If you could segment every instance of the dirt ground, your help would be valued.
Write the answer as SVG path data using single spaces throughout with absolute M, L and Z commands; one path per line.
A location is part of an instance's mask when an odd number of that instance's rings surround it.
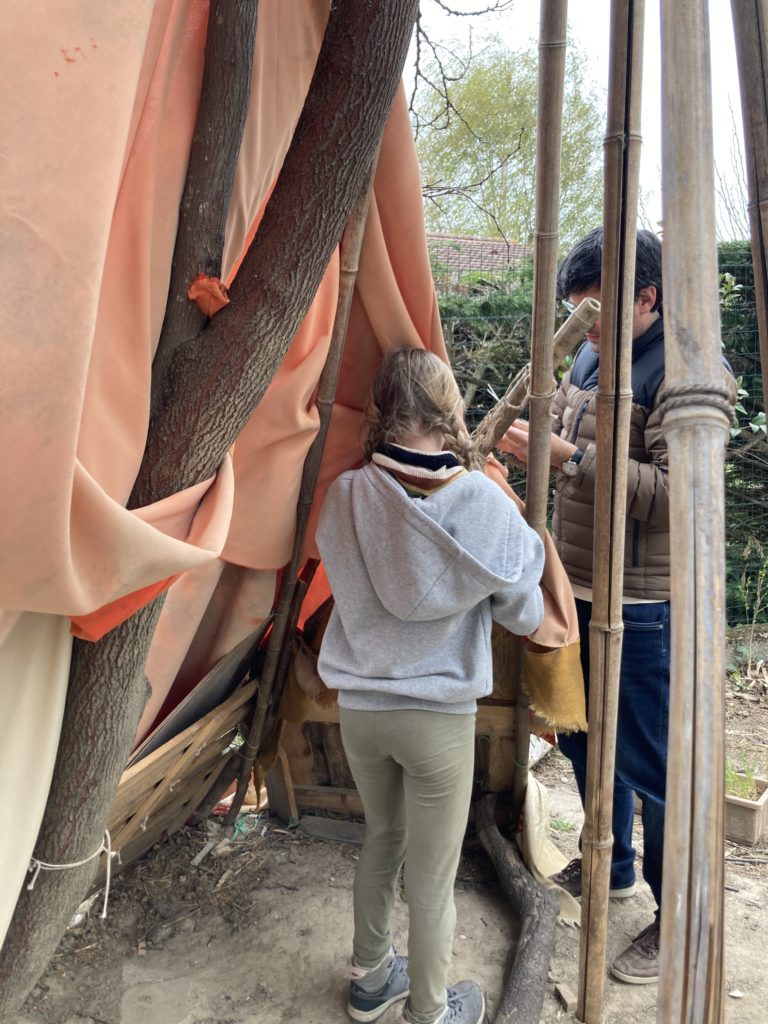
M 12 1024 L 324 1024 L 345 1021 L 345 964 L 350 952 L 352 921 L 352 885 L 358 846 L 318 839 L 285 828 L 266 812 L 242 817 L 236 835 L 211 820 L 204 829 L 189 828 L 160 843 L 113 881 L 107 921 L 100 920 L 98 900 L 87 919 L 67 932 L 50 967 Z M 768 996 L 764 941 L 768 920 L 768 837 L 756 848 L 726 847 L 726 1019 L 729 1024 L 745 1024 L 764 1019 Z M 456 889 L 458 915 L 452 980 L 474 977 L 484 988 L 492 1021 L 516 931 L 489 860 L 470 839 L 460 866 Z M 768 685 L 741 672 L 728 678 L 727 743 L 730 760 L 765 777 L 768 766 Z M 569 763 L 555 750 L 537 766 L 536 774 L 549 788 L 553 839 L 568 857 L 575 853 L 582 815 Z M 656 986 L 628 986 L 606 979 L 604 1024 L 650 1024 L 656 1020 Z M 579 930 L 559 926 L 541 1021 L 552 1024 L 568 1017 L 554 993 L 556 981 L 577 988 Z M 653 900 L 644 882 L 634 898 L 611 903 L 607 956 L 614 957 L 653 917 Z M 398 900 L 395 944 L 407 951 L 407 906 Z M 195 867 L 191 862 L 212 838 L 218 845 Z M 380 1018 L 382 1024 L 395 1024 L 399 1005 Z M 637 850 L 642 851 L 642 837 L 636 829 Z

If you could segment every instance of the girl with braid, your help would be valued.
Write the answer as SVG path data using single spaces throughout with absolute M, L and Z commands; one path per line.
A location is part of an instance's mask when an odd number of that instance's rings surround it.
M 348 1012 L 353 1021 L 372 1022 L 397 1000 L 407 999 L 401 1020 L 410 1024 L 480 1024 L 485 1015 L 485 1000 L 476 982 L 464 981 L 447 988 L 455 922 L 453 889 L 469 807 L 473 776 L 476 700 L 492 690 L 491 620 L 522 636 L 532 632 L 543 619 L 543 602 L 539 584 L 544 560 L 542 542 L 523 520 L 513 502 L 474 465 L 458 388 L 447 365 L 425 350 L 405 348 L 388 353 L 375 379 L 367 413 L 369 429 L 364 467 L 343 473 L 327 491 L 316 539 L 336 601 L 319 654 L 318 672 L 328 686 L 338 689 L 342 740 L 365 813 L 366 835 L 354 881 L 354 937 Z M 409 916 L 409 958 L 395 953 L 390 930 L 398 875 L 402 865 Z

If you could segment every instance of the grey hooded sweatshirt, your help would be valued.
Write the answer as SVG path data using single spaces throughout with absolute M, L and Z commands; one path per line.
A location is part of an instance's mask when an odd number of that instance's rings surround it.
M 419 709 L 464 714 L 476 711 L 475 699 L 488 695 L 492 690 L 491 625 L 493 619 L 519 636 L 532 632 L 543 619 L 543 600 L 539 584 L 544 562 L 543 545 L 502 490 L 480 472 L 465 473 L 422 499 L 413 499 L 391 474 L 372 463 L 341 475 L 328 490 L 318 525 L 317 543 L 336 601 L 322 643 L 317 672 L 328 686 L 339 689 L 339 706 L 357 710 Z

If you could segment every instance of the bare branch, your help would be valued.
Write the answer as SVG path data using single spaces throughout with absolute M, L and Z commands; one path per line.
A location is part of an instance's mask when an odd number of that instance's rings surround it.
M 514 0 L 496 0 L 487 7 L 470 11 L 463 11 L 452 8 L 441 0 L 432 0 L 436 5 L 446 13 L 452 16 L 465 17 L 470 17 L 484 14 L 495 13 L 500 13 L 511 8 L 513 5 Z

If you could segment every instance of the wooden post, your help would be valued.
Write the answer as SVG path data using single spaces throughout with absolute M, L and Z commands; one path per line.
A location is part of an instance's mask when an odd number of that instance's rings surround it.
M 631 360 L 640 140 L 640 118 L 644 0 L 613 0 L 611 7 L 611 52 L 607 125 L 604 147 L 605 182 L 603 248 L 601 276 L 601 337 L 597 413 L 597 445 L 593 545 L 593 600 L 590 627 L 590 681 L 585 824 L 582 836 L 583 870 L 582 921 L 577 1017 L 590 1024 L 601 1021 L 605 975 L 608 899 L 612 845 L 612 817 L 618 696 L 623 627 L 622 618 L 628 448 L 631 401 Z
M 721 359 L 714 201 L 709 37 L 707 0 L 661 0 L 662 91 L 665 98 L 662 120 L 662 176 L 664 239 L 664 287 L 666 366 L 663 425 L 669 452 L 671 579 L 671 682 L 661 932 L 661 967 L 657 1019 L 667 1024 L 723 1021 L 723 1009 L 724 659 L 724 458 L 730 418 Z
M 287 662 L 286 653 L 291 642 L 301 605 L 296 595 L 305 536 L 332 411 L 358 269 L 359 259 L 378 157 L 378 148 L 359 196 L 351 213 L 340 243 L 340 272 L 338 301 L 328 355 L 319 380 L 316 402 L 319 414 L 318 432 L 306 456 L 297 506 L 297 520 L 291 561 L 285 570 L 261 677 L 261 683 L 246 742 L 242 747 L 236 793 L 226 819 L 227 823 L 233 823 L 241 808 L 254 762 L 266 732 L 265 726 L 270 708 L 276 709 L 281 693 L 284 672 L 279 671 Z
M 765 63 L 768 52 L 768 0 L 731 0 L 732 15 L 738 65 L 744 135 L 748 191 L 748 207 L 750 226 L 762 373 L 764 407 L 768 409 L 768 238 L 768 80 Z
M 541 538 L 546 530 L 547 498 L 551 471 L 550 464 L 553 340 L 555 328 L 556 281 L 559 238 L 559 205 L 561 142 L 567 27 L 567 0 L 541 0 L 540 9 L 536 151 L 536 199 L 534 245 L 534 283 L 529 401 L 530 437 L 526 481 L 525 519 Z M 530 741 L 530 709 L 527 695 L 522 685 L 524 645 L 519 639 L 517 706 L 515 770 L 511 812 L 514 829 L 517 825 L 527 788 Z

